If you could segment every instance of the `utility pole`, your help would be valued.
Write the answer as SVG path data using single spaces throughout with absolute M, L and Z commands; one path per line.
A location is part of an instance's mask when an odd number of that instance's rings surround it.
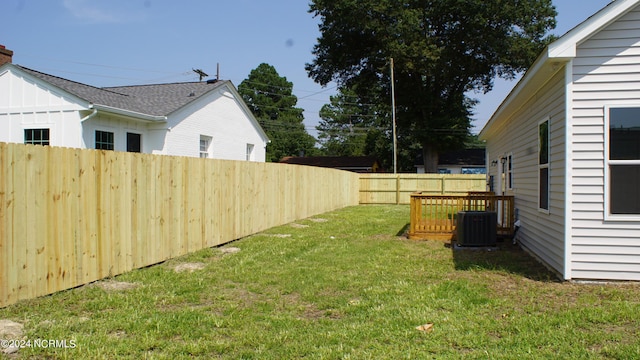
M 394 174 L 398 173 L 397 172 L 397 150 L 396 129 L 396 122 L 395 99 L 395 92 L 394 69 L 394 62 L 393 58 L 390 59 L 391 81 L 392 112 L 393 140 L 393 162 Z

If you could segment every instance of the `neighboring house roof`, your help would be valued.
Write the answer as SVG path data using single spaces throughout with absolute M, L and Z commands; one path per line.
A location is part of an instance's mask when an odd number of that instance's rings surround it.
M 111 108 L 125 110 L 136 113 L 154 116 L 166 116 L 213 90 L 228 82 L 224 81 L 191 82 L 113 87 L 100 88 L 80 83 L 44 73 L 21 66 L 14 65 L 27 73 L 51 84 L 94 105 L 101 105 Z
M 546 47 L 536 60 L 497 109 L 479 134 L 480 139 L 485 139 L 497 130 L 501 123 L 521 107 L 556 73 L 562 69 L 564 64 L 576 57 L 577 53 L 577 46 L 640 4 L 640 0 L 615 0 L 592 16 L 569 31 L 564 35 Z
M 1 65 L 0 69 L 7 67 L 12 67 L 35 79 L 48 83 L 87 103 L 88 107 L 111 113 L 121 114 L 145 121 L 166 121 L 168 116 L 174 112 L 199 99 L 212 91 L 224 88 L 230 91 L 256 128 L 260 135 L 269 143 L 269 138 L 251 112 L 231 81 L 225 80 L 212 80 L 200 82 L 190 82 L 110 87 L 100 88 L 44 73 L 15 64 L 8 63 Z
M 355 171 L 371 171 L 376 172 L 380 170 L 379 161 L 374 156 L 318 156 L 316 157 L 286 157 L 280 160 L 280 163 L 314 166 L 321 167 L 332 168 Z
M 438 165 L 457 165 L 480 166 L 485 166 L 485 149 L 480 148 L 478 149 L 467 149 L 456 151 L 446 152 L 439 155 Z
M 441 153 L 438 158 L 438 165 L 441 166 L 453 165 L 458 166 L 485 166 L 485 156 L 486 150 L 483 148 L 478 148 L 474 149 L 466 149 Z M 416 157 L 415 166 L 420 167 L 424 166 L 423 155 L 420 154 Z

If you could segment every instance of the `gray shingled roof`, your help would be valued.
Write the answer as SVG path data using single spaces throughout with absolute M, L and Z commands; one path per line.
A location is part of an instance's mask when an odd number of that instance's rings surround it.
M 33 76 L 45 81 L 90 103 L 155 116 L 166 116 L 200 97 L 206 93 L 219 87 L 228 81 L 174 83 L 100 88 L 76 82 L 16 65 L 21 69 Z

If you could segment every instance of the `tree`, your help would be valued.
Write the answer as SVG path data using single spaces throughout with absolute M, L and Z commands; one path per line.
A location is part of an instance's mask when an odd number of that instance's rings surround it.
M 357 98 L 355 92 L 349 89 L 340 89 L 337 95 L 330 97 L 330 104 L 325 104 L 321 109 L 319 114 L 321 119 L 316 128 L 318 132 L 318 138 L 321 146 L 321 150 L 324 154 L 332 156 L 359 156 L 366 155 L 365 150 L 366 140 L 368 131 L 375 123 L 375 114 L 370 108 L 370 104 L 365 104 Z
M 286 156 L 297 156 L 303 153 L 310 154 L 315 151 L 315 139 L 305 131 L 303 120 L 303 109 L 296 107 L 297 98 L 293 93 L 293 84 L 279 75 L 274 67 L 263 62 L 255 69 L 251 71 L 248 77 L 239 84 L 238 89 L 243 99 L 267 134 L 271 141 L 267 146 L 266 153 L 267 161 L 276 162 Z
M 390 90 L 389 59 L 393 58 L 395 63 L 397 127 L 398 136 L 406 143 L 417 144 L 422 148 L 427 172 L 437 172 L 437 153 L 462 147 L 469 134 L 472 112 L 476 101 L 465 95 L 471 91 L 490 91 L 495 77 L 512 78 L 527 68 L 551 39 L 546 33 L 555 26 L 555 10 L 550 0 L 404 0 L 312 0 L 309 11 L 321 20 L 319 27 L 321 35 L 313 49 L 314 59 L 306 68 L 308 75 L 323 86 L 334 80 L 341 87 L 354 89 L 360 97 L 371 98 L 377 94 L 381 102 L 389 106 Z
M 359 156 L 364 155 L 377 157 L 384 169 L 393 169 L 392 127 L 390 125 L 390 114 L 386 105 L 373 103 L 359 97 L 353 89 L 340 88 L 337 95 L 330 97 L 330 103 L 323 106 L 320 112 L 321 121 L 316 128 L 319 134 L 320 149 L 325 155 L 338 156 Z M 416 147 L 403 142 L 402 150 L 398 154 L 399 169 L 407 171 L 413 170 Z

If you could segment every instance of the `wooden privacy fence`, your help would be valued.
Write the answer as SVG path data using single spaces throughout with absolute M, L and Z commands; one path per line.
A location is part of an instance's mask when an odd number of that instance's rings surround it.
M 411 194 L 409 239 L 451 240 L 455 234 L 458 211 L 493 211 L 497 213 L 498 226 L 497 226 L 498 236 L 510 236 L 514 233 L 515 213 L 513 196 L 494 195 L 491 193 L 471 192 L 467 195 L 439 195 L 420 193 Z
M 384 174 L 374 173 L 372 174 L 360 174 L 360 204 L 410 204 L 410 194 L 417 192 L 436 194 L 466 195 L 470 191 L 486 191 L 486 175 L 472 175 L 428 174 Z
M 343 207 L 358 204 L 358 174 L 330 169 L 279 164 L 217 160 L 15 144 L 0 143 L 0 307 L 31 298 L 74 287 L 204 248 L 219 245 L 272 227 Z

